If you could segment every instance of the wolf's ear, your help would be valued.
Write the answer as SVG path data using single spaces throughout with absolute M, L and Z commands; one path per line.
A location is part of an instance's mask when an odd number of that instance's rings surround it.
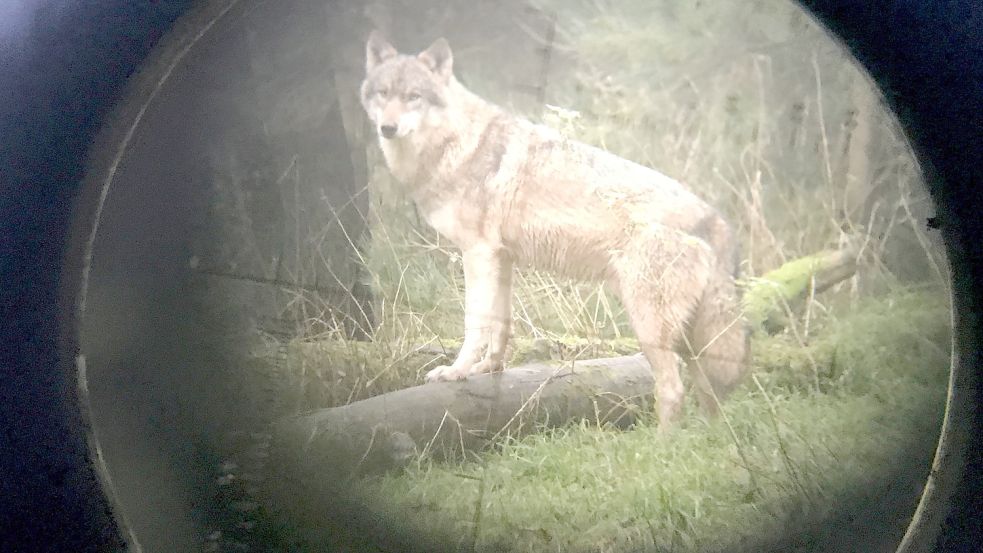
M 434 73 L 446 81 L 452 75 L 452 64 L 453 60 L 451 50 L 448 41 L 443 38 L 439 38 L 428 48 L 418 55 L 418 59 L 422 62 Z
M 394 57 L 398 54 L 396 49 L 385 39 L 379 31 L 373 29 L 368 39 L 366 50 L 366 71 L 368 72 L 384 61 Z

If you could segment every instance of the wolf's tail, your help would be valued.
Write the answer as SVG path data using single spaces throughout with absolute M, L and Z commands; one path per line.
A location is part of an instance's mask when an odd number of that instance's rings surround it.
M 705 289 L 691 320 L 688 336 L 691 353 L 688 364 L 696 382 L 701 405 L 705 411 L 712 413 L 718 411 L 720 402 L 742 379 L 747 371 L 750 340 L 750 332 L 742 313 L 740 295 L 735 279 L 739 264 L 736 244 L 730 239 L 729 230 L 725 242 L 717 245 L 717 265 Z

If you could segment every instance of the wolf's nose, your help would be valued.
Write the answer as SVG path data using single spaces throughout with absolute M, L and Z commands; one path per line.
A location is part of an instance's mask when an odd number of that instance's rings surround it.
M 397 125 L 380 125 L 380 131 L 383 136 L 388 139 L 392 138 L 396 135 L 397 129 Z

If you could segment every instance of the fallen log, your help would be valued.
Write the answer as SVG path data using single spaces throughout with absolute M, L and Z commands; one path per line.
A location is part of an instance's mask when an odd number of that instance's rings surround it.
M 649 365 L 641 354 L 614 358 L 577 361 L 560 367 L 539 363 L 508 369 L 500 373 L 475 376 L 465 381 L 431 383 L 388 393 L 344 406 L 319 410 L 282 421 L 274 427 L 272 453 L 292 457 L 281 460 L 304 472 L 329 472 L 337 477 L 373 473 L 402 465 L 422 453 L 445 457 L 478 450 L 505 437 L 520 437 L 547 427 L 553 427 L 579 420 L 625 428 L 634 423 L 637 413 L 650 411 L 654 386 Z

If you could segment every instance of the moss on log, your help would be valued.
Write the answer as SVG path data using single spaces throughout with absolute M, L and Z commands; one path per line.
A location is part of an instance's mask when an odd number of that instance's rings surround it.
M 787 326 L 787 313 L 797 307 L 811 293 L 820 293 L 837 283 L 850 277 L 856 272 L 856 262 L 857 252 L 855 248 L 847 248 L 839 250 L 830 250 L 793 260 L 759 277 L 745 281 L 743 299 L 745 316 L 753 329 L 763 329 L 769 332 L 775 332 Z

